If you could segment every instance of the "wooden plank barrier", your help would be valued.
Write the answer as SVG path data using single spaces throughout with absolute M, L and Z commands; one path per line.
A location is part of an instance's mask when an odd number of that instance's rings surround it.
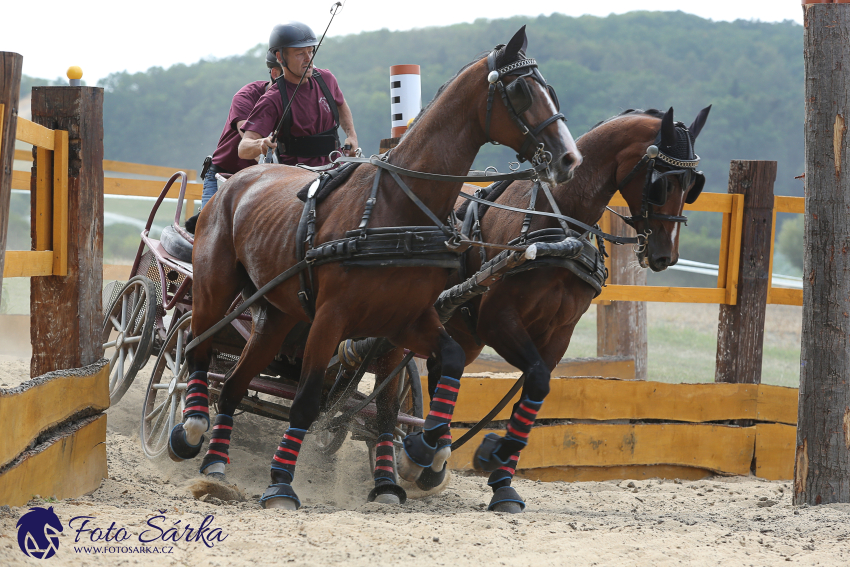
M 0 430 L 4 432 L 0 439 L 0 468 L 14 459 L 44 432 L 58 425 L 83 410 L 102 411 L 109 407 L 108 366 L 105 360 L 81 369 L 52 372 L 28 381 L 15 389 L 0 389 Z
M 48 444 L 40 445 L 0 473 L 0 505 L 23 506 L 36 495 L 61 499 L 75 497 L 92 492 L 100 487 L 101 480 L 108 477 L 106 450 L 106 414 L 86 419 L 65 430 Z
M 606 357 L 579 359 L 564 359 L 558 364 L 553 372 L 552 376 L 599 376 L 629 379 L 635 379 L 635 368 L 634 359 L 627 357 L 612 357 Z M 517 372 L 517 369 L 499 357 L 483 354 L 464 369 L 467 374 L 477 374 L 486 372 L 499 373 L 508 373 Z
M 712 383 L 698 384 L 672 384 L 648 381 L 593 378 L 554 378 L 550 384 L 550 392 L 538 416 L 541 420 L 567 420 L 573 423 L 534 426 L 529 445 L 522 453 L 519 466 L 531 478 L 550 480 L 606 480 L 614 478 L 642 478 L 653 475 L 669 478 L 700 478 L 713 474 L 747 474 L 752 470 L 768 479 L 791 479 L 793 474 L 797 389 L 753 384 Z M 452 426 L 453 437 L 457 438 L 484 415 L 507 393 L 516 379 L 465 375 L 462 380 Z M 483 431 L 452 455 L 450 466 L 457 469 L 471 469 L 474 451 L 487 431 Z M 496 417 L 496 421 L 508 419 L 518 395 Z M 742 427 L 721 423 L 747 419 L 756 425 Z M 427 408 L 427 377 L 423 377 L 423 389 Z M 503 427 L 491 430 L 504 435 Z
M 25 504 L 36 494 L 46 497 L 67 498 L 95 490 L 106 475 L 106 417 L 102 412 L 109 407 L 109 367 L 105 358 L 84 368 L 52 372 L 26 382 L 16 388 L 0 389 L 0 430 L 5 433 L 0 438 L 0 505 L 19 506 Z

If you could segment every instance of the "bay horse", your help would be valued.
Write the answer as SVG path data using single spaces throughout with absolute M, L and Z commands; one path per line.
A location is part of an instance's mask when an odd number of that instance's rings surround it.
M 513 411 L 505 438 L 490 433 L 479 447 L 474 462 L 476 468 L 491 473 L 488 481 L 494 492 L 489 510 L 518 512 L 525 504 L 510 484 L 527 437 L 541 405 L 549 391 L 550 374 L 566 352 L 576 325 L 599 291 L 565 267 L 546 265 L 504 277 L 490 287 L 489 291 L 469 302 L 467 313 L 472 313 L 473 325 L 459 308 L 445 326 L 452 337 L 462 346 L 468 364 L 475 360 L 486 344 L 525 375 L 522 394 Z M 629 110 L 602 122 L 576 141 L 584 159 L 572 179 L 551 189 L 554 200 L 561 213 L 591 226 L 598 222 L 618 188 L 628 204 L 632 217 L 626 220 L 646 239 L 635 251 L 640 265 L 657 272 L 677 263 L 679 231 L 684 204 L 695 201 L 704 184 L 704 175 L 694 169 L 698 159 L 692 147 L 708 116 L 710 106 L 700 111 L 690 128 L 673 120 L 673 111 Z M 485 242 L 508 243 L 520 234 L 525 215 L 488 206 L 480 224 L 481 237 Z M 494 202 L 525 209 L 531 200 L 532 182 L 515 181 Z M 417 481 L 421 489 L 438 486 L 446 470 L 431 469 Z M 528 230 L 560 228 L 557 219 L 536 215 Z M 439 357 L 429 358 L 429 389 L 432 396 L 440 373 Z M 468 273 L 474 273 L 481 262 L 477 252 L 467 253 Z M 553 212 L 547 199 L 539 198 L 535 208 L 539 211 Z M 655 173 L 644 175 L 648 156 L 655 159 Z M 660 162 L 657 153 L 673 159 Z M 458 209 L 464 208 L 465 199 L 458 199 Z
M 309 289 L 313 312 L 305 308 L 305 294 L 295 277 L 282 282 L 251 307 L 254 327 L 241 356 L 222 386 L 216 420 L 201 471 L 223 476 L 235 411 L 251 380 L 270 364 L 292 330 L 309 323 L 297 392 L 290 411 L 290 424 L 271 461 L 271 482 L 261 499 L 262 507 L 296 509 L 301 505 L 291 485 L 299 451 L 309 427 L 318 418 L 326 369 L 341 340 L 356 337 L 384 337 L 394 346 L 441 357 L 444 374 L 438 382 L 458 386 L 465 358 L 462 350 L 443 328 L 433 306 L 450 273 L 446 267 L 350 267 L 334 261 L 311 269 Z M 513 148 L 521 158 L 533 160 L 544 154 L 549 164 L 540 177 L 553 184 L 568 180 L 582 158 L 535 63 L 524 55 L 527 43 L 524 25 L 507 44 L 475 59 L 442 87 L 387 159 L 389 163 L 412 170 L 456 176 L 467 174 L 480 147 L 491 140 Z M 316 178 L 312 171 L 279 165 L 258 165 L 236 173 L 207 205 L 198 218 L 193 254 L 194 272 L 192 334 L 197 338 L 223 318 L 237 293 L 247 296 L 298 263 L 306 245 L 299 233 L 301 215 L 312 214 L 295 195 Z M 370 219 L 373 227 L 419 227 L 430 224 L 432 217 L 448 219 L 463 183 L 405 178 L 410 190 L 427 210 L 421 209 L 388 174 L 379 179 Z M 205 430 L 209 429 L 207 375 L 211 360 L 211 343 L 206 339 L 186 356 L 190 371 L 183 422 L 174 427 L 169 438 L 169 455 L 176 460 L 193 458 L 200 452 Z M 359 166 L 346 181 L 319 204 L 312 219 L 314 239 L 319 244 L 341 239 L 352 229 L 357 229 L 375 180 L 376 168 Z M 395 482 L 392 434 L 398 409 L 397 393 L 387 387 L 377 401 L 383 414 L 374 475 L 376 485 L 369 498 L 382 502 L 403 502 L 407 496 Z M 433 464 L 437 442 L 448 430 L 451 415 L 435 400 L 426 419 L 425 431 L 407 436 L 404 444 L 413 466 L 421 470 Z M 506 91 L 512 87 L 530 101 L 528 107 L 513 108 Z M 499 86 L 503 100 L 493 97 L 495 86 Z M 519 74 L 533 64 L 535 73 Z

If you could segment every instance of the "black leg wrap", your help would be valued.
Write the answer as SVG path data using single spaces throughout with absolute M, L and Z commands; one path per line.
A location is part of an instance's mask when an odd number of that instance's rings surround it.
M 292 488 L 290 484 L 273 484 L 268 487 L 260 499 L 260 503 L 263 508 L 266 508 L 266 502 L 275 498 L 287 498 L 294 501 L 298 510 L 301 506 L 301 503 L 295 492 Z
M 168 450 L 169 457 L 176 462 L 180 462 L 194 458 L 199 454 L 203 445 L 205 439 L 202 435 L 200 442 L 194 446 L 187 443 L 186 438 L 186 434 L 183 428 L 183 424 L 181 423 L 176 425 L 172 430 L 169 437 Z
M 487 472 L 491 472 L 508 464 L 509 460 L 501 460 L 497 454 L 502 441 L 501 437 L 494 433 L 488 433 L 474 454 L 473 465 L 476 470 Z
M 376 480 L 376 487 L 368 494 L 368 501 L 373 502 L 379 495 L 390 494 L 395 495 L 399 500 L 399 504 L 404 504 L 407 498 L 406 491 L 400 486 L 388 479 Z
M 201 371 L 196 371 L 190 376 L 187 384 L 186 397 L 186 403 L 183 415 L 184 421 L 190 417 L 200 417 L 206 420 L 208 429 L 210 424 L 209 413 L 209 405 L 208 382 L 207 372 Z
M 403 443 L 405 452 L 408 458 L 417 465 L 424 467 L 430 467 L 432 463 L 437 449 L 436 445 L 432 446 L 425 441 L 423 432 L 416 432 L 405 437 Z
M 447 462 L 440 472 L 436 472 L 430 467 L 428 467 L 422 471 L 422 473 L 415 483 L 417 487 L 424 491 L 429 491 L 441 485 L 446 477 L 447 471 Z
M 500 503 L 505 510 L 495 510 L 495 511 L 518 512 L 524 511 L 525 503 L 513 487 L 509 486 L 504 486 L 495 491 L 487 510 L 493 511 Z
M 200 471 L 202 473 L 212 464 L 219 463 L 230 464 L 229 455 L 229 447 L 233 424 L 233 418 L 225 414 L 218 414 L 216 418 L 207 452 L 201 464 Z M 209 475 L 219 480 L 224 480 L 224 475 L 221 473 L 212 473 Z

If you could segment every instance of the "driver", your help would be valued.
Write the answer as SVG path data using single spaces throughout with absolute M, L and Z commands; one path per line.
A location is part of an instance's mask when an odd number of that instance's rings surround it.
M 300 164 L 319 166 L 330 163 L 329 153 L 340 150 L 345 156 L 353 154 L 358 145 L 351 112 L 334 76 L 329 70 L 313 68 L 310 60 L 318 43 L 316 36 L 308 26 L 297 21 L 274 27 L 269 40 L 269 52 L 273 53 L 284 69 L 282 77 L 261 97 L 243 126 L 245 133 L 238 147 L 239 158 L 249 160 L 265 154 L 269 148 L 275 149 L 280 163 L 291 165 Z M 278 143 L 273 142 L 269 134 L 273 132 L 290 100 L 292 104 L 278 135 Z M 345 149 L 341 148 L 337 131 L 338 126 L 342 128 L 347 136 L 344 142 Z M 304 79 L 296 94 L 295 90 L 303 73 Z

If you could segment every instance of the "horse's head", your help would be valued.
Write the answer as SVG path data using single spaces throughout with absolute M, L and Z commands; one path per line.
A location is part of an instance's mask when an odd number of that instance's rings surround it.
M 550 165 L 541 175 L 541 179 L 554 186 L 571 178 L 576 167 L 581 163 L 582 157 L 559 109 L 559 103 L 553 87 L 547 84 L 537 67 L 536 61 L 526 56 L 527 39 L 524 25 L 506 45 L 497 46 L 480 64 L 475 66 L 476 74 L 482 78 L 481 86 L 486 95 L 481 97 L 478 115 L 486 140 L 508 146 L 515 150 L 520 161 L 530 160 L 534 165 L 546 161 Z
M 639 139 L 630 144 L 619 160 L 617 174 L 619 189 L 628 204 L 632 216 L 626 220 L 637 232 L 641 241 L 636 248 L 636 254 L 642 267 L 648 267 L 657 273 L 678 262 L 679 225 L 687 220 L 682 214 L 684 205 L 693 203 L 702 191 L 705 180 L 703 173 L 697 170 L 700 158 L 694 151 L 694 142 L 704 125 L 710 110 L 711 105 L 700 111 L 690 127 L 673 120 L 673 107 L 664 114 L 656 131 L 653 127 L 646 139 Z M 657 125 L 658 119 L 653 120 Z

